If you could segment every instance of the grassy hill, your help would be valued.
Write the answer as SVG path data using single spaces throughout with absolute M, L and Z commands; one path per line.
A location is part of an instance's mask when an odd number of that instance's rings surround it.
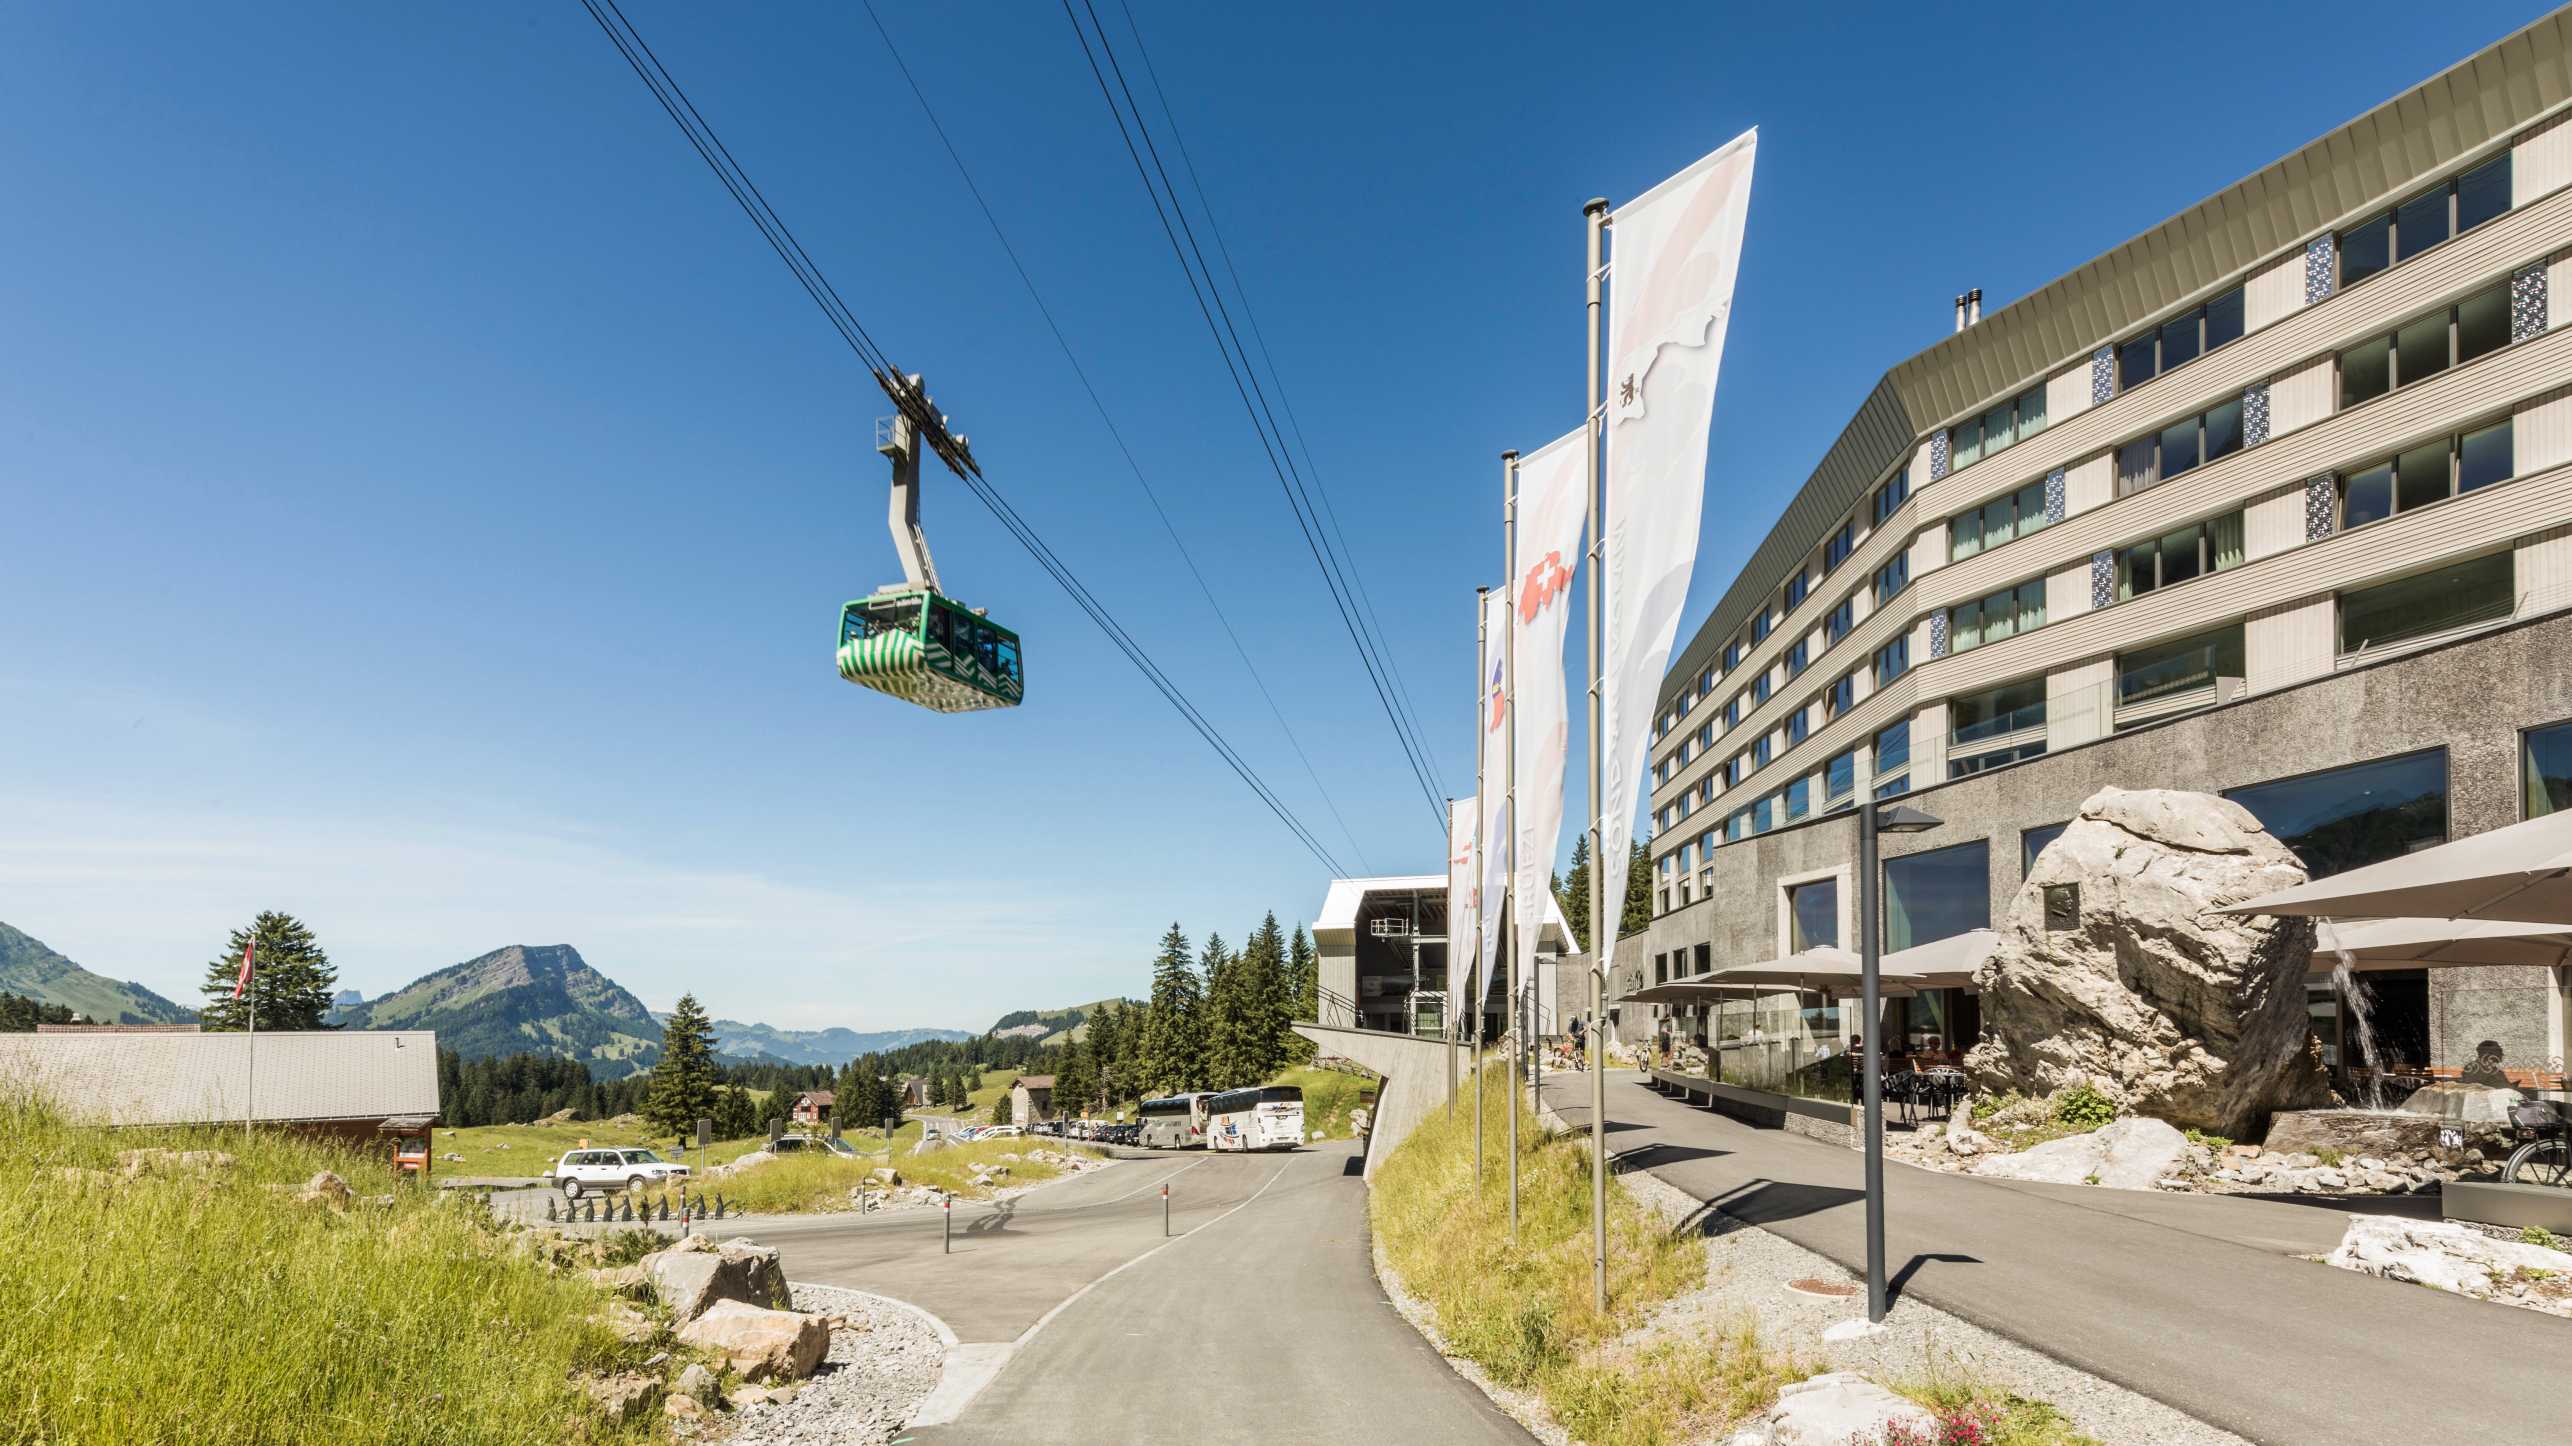
M 1063 1008 L 1016 1010 L 1002 1016 L 986 1033 L 1001 1037 L 1023 1036 L 1037 1039 L 1041 1044 L 1054 1045 L 1085 1037 L 1087 1020 L 1103 1007 L 1130 1005 L 1133 1001 L 1111 998 Z
M 116 981 L 83 968 L 36 939 L 6 924 L 0 924 L 0 990 L 74 1010 L 90 1021 L 102 1023 L 181 1023 L 194 1015 L 138 983 Z
M 660 1055 L 661 1027 L 637 997 L 587 964 L 572 946 L 511 946 L 429 974 L 398 991 L 336 1012 L 338 1020 L 349 1028 L 436 1030 L 442 1045 L 470 1058 L 525 1052 L 545 1052 L 584 1062 L 600 1078 L 615 1078 L 649 1067 Z

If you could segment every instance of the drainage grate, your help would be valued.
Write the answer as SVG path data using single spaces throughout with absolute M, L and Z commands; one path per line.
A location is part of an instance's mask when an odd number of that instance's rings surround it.
M 1855 1297 L 1861 1293 L 1861 1288 L 1854 1283 L 1842 1280 L 1825 1280 L 1814 1278 L 1800 1278 L 1787 1283 L 1788 1289 L 1804 1295 L 1833 1299 L 1843 1299 Z

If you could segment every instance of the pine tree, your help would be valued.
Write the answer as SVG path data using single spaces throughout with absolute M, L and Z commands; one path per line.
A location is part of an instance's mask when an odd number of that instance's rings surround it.
M 692 1138 L 697 1119 L 710 1118 L 717 1102 L 717 1082 L 714 1061 L 714 1034 L 709 1018 L 692 994 L 682 996 L 663 1027 L 662 1056 L 651 1072 L 650 1086 L 640 1111 L 657 1133 Z
M 759 1107 L 746 1088 L 737 1082 L 726 1086 L 713 1113 L 714 1132 L 719 1138 L 730 1139 L 746 1138 L 760 1133 Z
M 1095 1074 L 1092 1051 L 1081 1038 L 1067 1039 L 1061 1050 L 1061 1056 L 1056 1065 L 1053 1098 L 1058 1113 L 1067 1117 L 1085 1113 L 1088 1101 L 1095 1093 Z
M 1083 1097 L 1083 1103 L 1095 1110 L 1108 1111 L 1126 1097 L 1124 1082 L 1127 1077 L 1133 1012 L 1120 1006 L 1107 1006 L 1094 1013 L 1087 1022 L 1085 1048 L 1087 1059 L 1089 1093 Z
M 1248 1083 L 1264 1083 L 1288 1062 L 1289 1043 L 1296 1038 L 1287 1026 L 1292 1015 L 1285 941 L 1273 911 L 1252 932 L 1236 963 L 1248 1026 Z
M 1203 984 L 1190 960 L 1188 940 L 1175 921 L 1165 934 L 1154 964 L 1152 992 L 1138 1052 L 1136 1086 L 1155 1095 L 1199 1089 L 1205 1063 Z
M 1648 847 L 1640 841 L 1630 841 L 1627 884 L 1620 920 L 1620 939 L 1648 927 L 1651 919 L 1651 873 Z
M 1301 923 L 1293 931 L 1289 944 L 1286 968 L 1291 1018 L 1316 1022 L 1321 1019 L 1317 955 Z M 1318 1047 L 1298 1035 L 1290 1035 L 1285 1044 L 1285 1058 L 1290 1063 L 1307 1063 L 1317 1056 Z
M 1210 934 L 1201 956 L 1201 972 L 1205 979 L 1203 1080 L 1210 1089 L 1236 1089 L 1261 1082 L 1250 1073 L 1256 1062 L 1250 1036 L 1254 1024 L 1238 956 L 1228 953 L 1219 934 Z
M 1553 889 L 1564 913 L 1577 949 L 1585 953 L 1590 950 L 1590 877 L 1588 835 L 1585 831 L 1576 835 L 1569 877 L 1559 874 L 1553 876 Z
M 249 928 L 232 930 L 225 953 L 209 963 L 202 991 L 207 999 L 198 1016 L 206 1031 L 247 1029 L 252 1022 L 252 1007 L 255 1001 L 255 1022 L 261 1029 L 320 1030 L 336 984 L 336 971 L 308 927 L 288 914 L 263 910 Z M 242 998 L 233 998 L 245 948 L 255 939 L 251 989 Z

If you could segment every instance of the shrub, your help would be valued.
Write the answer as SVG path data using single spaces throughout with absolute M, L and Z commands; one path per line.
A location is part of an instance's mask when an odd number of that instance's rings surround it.
M 2095 1130 L 2113 1121 L 2117 1113 L 2116 1104 L 2093 1086 L 2084 1084 L 2071 1087 L 2060 1092 L 2053 1098 L 2051 1111 L 2054 1122 L 2077 1129 Z
M 2544 1227 L 2530 1225 L 2521 1231 L 2519 1238 L 2522 1243 L 2543 1248 L 2560 1250 L 2565 1248 L 2565 1242 L 2553 1232 Z

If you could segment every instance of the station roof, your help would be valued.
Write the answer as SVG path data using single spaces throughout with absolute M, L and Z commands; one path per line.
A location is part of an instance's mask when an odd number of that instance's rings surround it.
M 435 1032 L 321 1030 L 244 1033 L 0 1034 L 0 1078 L 29 1087 L 77 1120 L 108 1125 L 177 1125 L 264 1122 L 374 1121 L 439 1112 Z

